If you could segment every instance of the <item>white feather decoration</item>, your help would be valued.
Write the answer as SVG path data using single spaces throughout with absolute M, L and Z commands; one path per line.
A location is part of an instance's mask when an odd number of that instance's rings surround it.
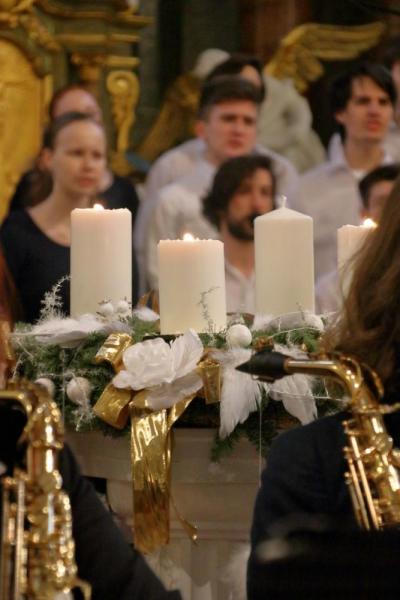
M 312 384 L 313 378 L 309 376 L 301 374 L 294 374 L 276 381 L 270 385 L 269 392 L 270 397 L 275 400 L 282 401 L 287 412 L 299 419 L 302 424 L 306 424 L 317 418 L 317 410 L 314 398 L 312 392 Z M 306 358 L 307 354 L 295 347 L 290 347 L 276 344 L 274 350 L 282 353 L 297 359 Z
M 129 332 L 130 330 L 127 324 L 116 319 L 106 321 L 94 314 L 85 314 L 76 319 L 72 318 L 59 318 L 55 317 L 41 321 L 33 327 L 31 331 L 27 332 L 15 332 L 12 337 L 21 338 L 34 335 L 39 343 L 46 345 L 59 345 L 65 348 L 73 348 L 79 345 L 90 334 L 96 332 L 102 333 L 121 332 Z
M 250 349 L 236 348 L 223 351 L 216 351 L 211 354 L 220 364 L 222 371 L 222 383 L 220 409 L 220 429 L 219 433 L 222 438 L 226 437 L 231 433 L 238 423 L 243 423 L 251 412 L 255 411 L 261 398 L 262 387 L 266 385 L 259 382 L 250 377 L 246 374 L 236 370 L 236 366 L 249 360 L 252 352 Z

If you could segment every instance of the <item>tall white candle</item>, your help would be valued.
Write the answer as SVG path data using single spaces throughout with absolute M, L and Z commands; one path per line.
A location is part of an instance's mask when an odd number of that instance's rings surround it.
M 361 248 L 370 232 L 376 227 L 375 222 L 370 219 L 366 219 L 361 226 L 345 225 L 338 229 L 337 233 L 338 255 L 338 268 L 342 293 L 346 295 L 350 286 L 352 275 L 351 260 Z
M 301 310 L 308 310 L 314 312 L 314 269 L 313 246 L 313 218 L 287 208 L 283 207 L 256 218 L 255 223 L 255 262 L 256 284 L 256 314 L 268 314 L 276 316 L 290 312 Z
M 161 240 L 158 245 L 160 320 L 160 329 L 162 334 L 172 334 L 181 333 L 191 328 L 198 332 L 205 332 L 209 330 L 210 326 L 217 331 L 226 327 L 226 309 L 224 255 L 223 243 L 218 240 L 203 240 L 188 238 L 182 240 Z
M 88 312 L 94 313 L 98 310 L 100 301 L 108 300 L 115 303 L 122 299 L 127 299 L 130 303 L 132 291 L 132 235 L 131 212 L 127 209 L 106 210 L 101 207 L 96 207 L 89 209 L 74 209 L 71 214 L 71 315 L 75 317 Z

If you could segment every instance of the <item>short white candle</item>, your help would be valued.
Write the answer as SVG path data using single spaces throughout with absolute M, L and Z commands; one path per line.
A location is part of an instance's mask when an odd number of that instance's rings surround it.
M 282 207 L 255 218 L 255 262 L 256 284 L 256 314 L 267 314 L 275 316 L 301 310 L 308 310 L 314 313 L 314 269 L 313 246 L 313 218 L 284 207 Z
M 218 240 L 204 240 L 194 239 L 185 235 L 183 240 L 161 240 L 158 245 L 159 289 L 160 315 L 160 329 L 162 334 L 175 334 L 184 332 L 191 328 L 198 332 L 205 332 L 209 330 L 210 326 L 217 331 L 226 327 L 226 307 L 225 286 L 224 253 L 223 243 Z
M 85 313 L 94 313 L 98 310 L 100 302 L 107 300 L 115 303 L 122 299 L 127 299 L 130 303 L 132 291 L 132 235 L 131 212 L 127 209 L 106 210 L 100 205 L 90 209 L 74 209 L 71 214 L 71 315 L 75 317 Z
M 366 219 L 361 226 L 347 225 L 340 227 L 337 232 L 338 254 L 338 267 L 342 293 L 347 294 L 351 281 L 352 275 L 351 260 L 361 248 L 371 231 L 376 227 L 376 223 L 370 219 Z

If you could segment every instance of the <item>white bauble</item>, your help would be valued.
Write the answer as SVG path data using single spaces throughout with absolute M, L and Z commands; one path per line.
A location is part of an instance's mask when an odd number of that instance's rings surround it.
M 226 338 L 228 346 L 233 347 L 242 347 L 244 348 L 250 345 L 252 341 L 252 336 L 251 332 L 248 327 L 242 324 L 233 324 L 227 331 Z
M 116 308 L 116 312 L 121 316 L 127 316 L 130 312 L 130 304 L 125 300 L 121 300 L 117 303 Z
M 114 313 L 114 308 L 111 302 L 103 302 L 102 304 L 101 302 L 98 312 L 104 317 L 109 317 L 113 315 Z
M 68 383 L 66 389 L 66 393 L 68 398 L 74 403 L 78 405 L 83 406 L 87 405 L 89 401 L 92 388 L 92 384 L 86 378 L 82 377 L 73 377 Z
M 35 380 L 35 384 L 37 384 L 41 386 L 46 389 L 48 393 L 51 398 L 54 398 L 55 389 L 55 385 L 53 381 L 48 378 L 42 377 Z

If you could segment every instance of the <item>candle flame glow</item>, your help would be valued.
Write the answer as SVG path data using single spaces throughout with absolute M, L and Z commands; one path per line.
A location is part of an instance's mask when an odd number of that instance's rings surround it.
M 367 218 L 363 221 L 362 226 L 362 227 L 371 228 L 375 228 L 377 227 L 377 223 L 370 218 Z
M 103 205 L 99 203 L 96 203 L 93 205 L 93 209 L 96 210 L 104 210 L 104 206 Z
M 193 235 L 189 233 L 185 233 L 183 236 L 183 241 L 194 241 L 194 237 Z

